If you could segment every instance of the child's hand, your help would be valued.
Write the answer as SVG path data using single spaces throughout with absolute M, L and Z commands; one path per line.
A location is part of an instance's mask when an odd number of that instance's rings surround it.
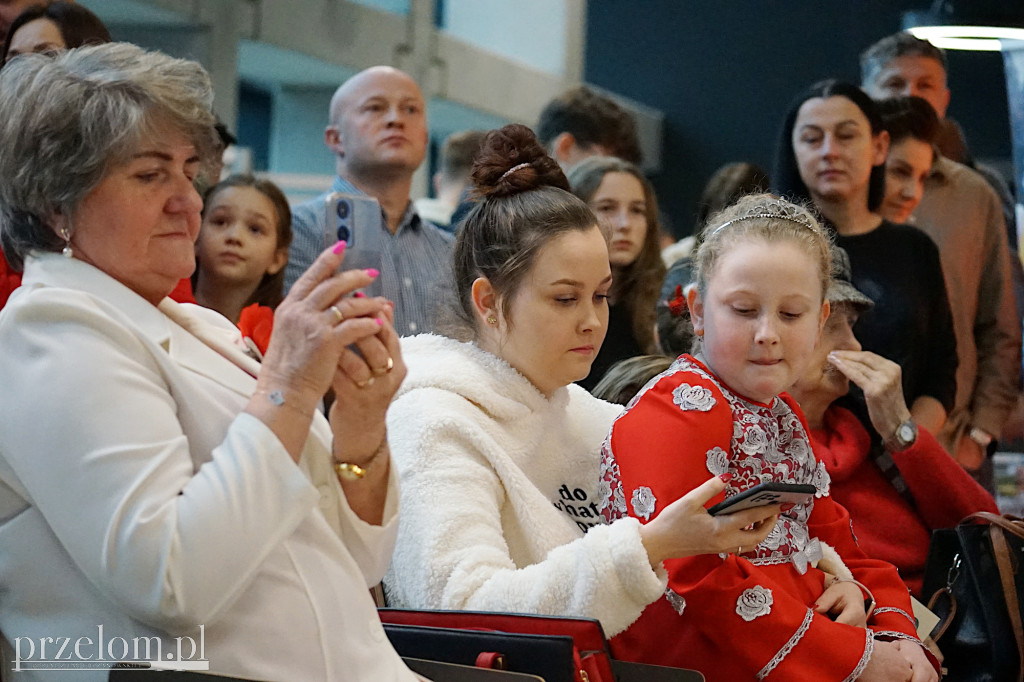
M 893 642 L 910 664 L 913 670 L 913 675 L 912 682 L 935 682 L 939 679 L 938 674 L 925 653 L 923 647 L 914 642 L 897 640 Z
M 858 586 L 851 582 L 834 580 L 825 590 L 815 603 L 815 612 L 826 615 L 835 622 L 863 628 L 867 627 L 867 622 L 863 594 Z
M 902 653 L 895 642 L 875 641 L 873 652 L 862 675 L 857 678 L 858 682 L 916 682 L 913 668 Z
M 715 476 L 666 507 L 657 517 L 641 527 L 641 538 L 653 567 L 667 559 L 682 558 L 703 554 L 738 553 L 744 548 L 749 551 L 765 539 L 774 527 L 780 511 L 780 505 L 766 505 L 728 514 L 711 517 L 703 506 L 725 489 L 726 482 Z

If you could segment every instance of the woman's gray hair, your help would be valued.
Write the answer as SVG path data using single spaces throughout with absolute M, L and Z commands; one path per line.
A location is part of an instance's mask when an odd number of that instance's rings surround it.
M 55 55 L 31 54 L 19 56 L 0 71 L 0 215 L 0 239 L 7 260 L 15 270 L 22 270 L 24 258 L 33 250 L 58 251 L 64 244 L 54 231 L 57 221 L 70 221 L 81 201 L 98 185 L 110 169 L 129 161 L 145 141 L 170 129 L 180 131 L 193 143 L 204 169 L 210 166 L 219 150 L 212 111 L 213 92 L 209 76 L 201 65 L 123 43 L 111 43 L 66 51 Z

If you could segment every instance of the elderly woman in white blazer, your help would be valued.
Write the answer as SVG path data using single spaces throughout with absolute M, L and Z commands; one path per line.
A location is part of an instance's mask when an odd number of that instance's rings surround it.
M 46 56 L 30 55 L 11 61 L 0 74 L 0 239 L 9 262 L 24 270 L 24 282 L 0 316 L 0 624 L 10 659 L 24 680 L 45 679 L 52 667 L 97 668 L 74 678 L 106 680 L 104 668 L 124 660 L 166 660 L 222 673 L 263 680 L 416 680 L 388 643 L 367 590 L 386 570 L 396 533 L 398 492 L 387 444 L 384 413 L 405 372 L 386 300 L 348 295 L 371 282 L 375 272 L 339 271 L 345 244 L 326 249 L 277 310 L 275 333 L 261 367 L 243 352 L 236 328 L 216 313 L 165 298 L 179 280 L 191 274 L 201 204 L 192 183 L 216 153 L 209 78 L 199 65 L 117 43 Z M 320 397 L 331 387 L 338 397 L 327 419 L 318 411 Z

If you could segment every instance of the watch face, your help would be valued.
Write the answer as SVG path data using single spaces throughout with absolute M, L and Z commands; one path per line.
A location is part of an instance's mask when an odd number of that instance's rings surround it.
M 914 439 L 915 433 L 912 425 L 908 423 L 903 423 L 898 429 L 898 439 L 904 443 L 911 443 Z

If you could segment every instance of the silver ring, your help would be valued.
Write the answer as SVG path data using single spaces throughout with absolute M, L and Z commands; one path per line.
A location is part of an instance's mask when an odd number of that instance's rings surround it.
M 336 324 L 340 323 L 345 320 L 345 316 L 337 306 L 333 305 L 328 308 L 335 314 L 337 319 Z

